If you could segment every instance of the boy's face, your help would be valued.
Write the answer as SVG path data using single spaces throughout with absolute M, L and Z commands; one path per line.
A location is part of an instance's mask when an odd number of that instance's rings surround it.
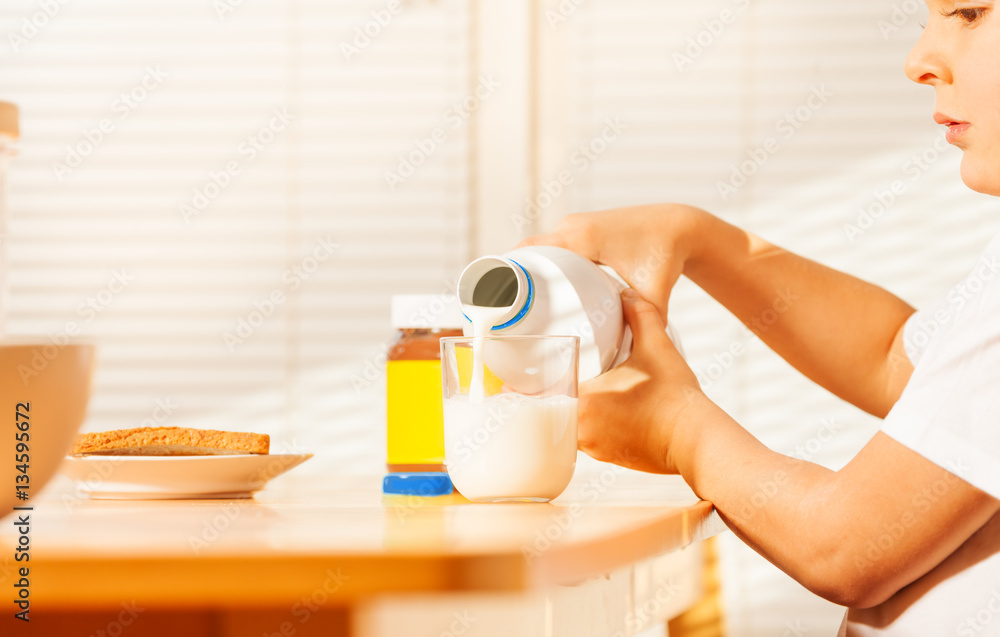
M 963 180 L 972 190 L 1000 196 L 1000 17 L 994 15 L 993 0 L 927 0 L 930 16 L 921 38 L 911 52 L 906 63 L 906 73 L 912 81 L 933 86 L 936 92 L 935 121 L 948 127 L 948 141 L 964 151 L 961 171 Z

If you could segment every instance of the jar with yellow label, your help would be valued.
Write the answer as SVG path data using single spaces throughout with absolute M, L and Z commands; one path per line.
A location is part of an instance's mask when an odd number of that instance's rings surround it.
M 387 470 L 392 474 L 416 472 L 444 472 L 444 449 L 440 338 L 448 336 L 462 336 L 465 321 L 456 298 L 439 295 L 397 295 L 392 298 L 392 324 L 397 332 L 387 354 Z

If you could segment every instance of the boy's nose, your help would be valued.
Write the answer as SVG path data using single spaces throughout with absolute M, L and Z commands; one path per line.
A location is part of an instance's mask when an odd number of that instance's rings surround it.
M 906 60 L 905 69 L 906 74 L 912 81 L 933 86 L 940 82 L 951 83 L 951 76 L 946 61 L 940 51 L 934 45 L 934 34 L 929 24 L 909 54 Z

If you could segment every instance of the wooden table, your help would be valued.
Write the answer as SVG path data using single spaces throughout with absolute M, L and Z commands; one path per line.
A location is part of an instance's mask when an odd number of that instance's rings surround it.
M 683 611 L 701 596 L 701 555 L 697 542 L 725 528 L 709 503 L 698 501 L 679 478 L 638 474 L 609 466 L 577 475 L 565 494 L 550 504 L 473 504 L 456 495 L 432 498 L 381 495 L 380 477 L 314 476 L 300 470 L 277 479 L 253 500 L 151 501 L 92 501 L 75 494 L 70 483 L 55 484 L 32 503 L 30 538 L 30 624 L 13 620 L 19 565 L 13 558 L 18 537 L 15 516 L 3 519 L 0 537 L 0 635 L 151 635 L 284 637 L 318 635 L 465 637 L 501 635 L 630 635 Z

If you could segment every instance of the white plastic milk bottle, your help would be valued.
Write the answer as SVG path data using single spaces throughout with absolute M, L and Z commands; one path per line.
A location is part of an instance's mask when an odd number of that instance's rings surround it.
M 569 250 L 547 246 L 517 248 L 500 256 L 484 256 L 470 263 L 461 273 L 458 284 L 458 298 L 466 317 L 470 320 L 464 331 L 467 336 L 540 335 L 567 335 L 580 337 L 579 380 L 585 382 L 625 361 L 631 352 L 631 333 L 624 319 L 619 295 L 625 284 L 611 268 L 597 265 L 588 259 Z M 483 360 L 491 370 L 504 378 L 504 360 L 517 354 L 513 351 L 505 352 L 503 342 L 487 341 Z M 669 326 L 667 330 L 674 343 L 680 343 Z

